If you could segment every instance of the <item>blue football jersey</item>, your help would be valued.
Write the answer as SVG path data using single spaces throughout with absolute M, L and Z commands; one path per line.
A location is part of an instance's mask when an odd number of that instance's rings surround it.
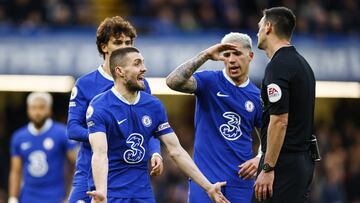
M 16 131 L 12 137 L 11 146 L 11 156 L 17 156 L 21 158 L 22 162 L 22 169 L 23 185 L 20 196 L 20 202 L 35 202 L 43 202 L 45 198 L 48 203 L 59 203 L 63 201 L 65 197 L 65 183 L 64 176 L 65 168 L 64 168 L 67 151 L 74 149 L 77 146 L 76 143 L 68 140 L 66 134 L 66 129 L 65 125 L 55 122 L 48 118 L 40 132 L 36 131 L 32 123 L 30 123 Z
M 105 91 L 110 89 L 114 83 L 113 78 L 109 75 L 103 70 L 102 66 L 99 66 L 98 69 L 90 73 L 79 78 L 76 83 L 72 91 L 69 104 L 68 119 L 68 134 L 69 138 L 82 142 L 78 155 L 76 165 L 76 169 L 73 181 L 73 186 L 88 186 L 88 182 L 89 170 L 91 166 L 91 147 L 88 141 L 88 133 L 86 123 L 86 110 L 91 100 L 97 95 Z M 146 92 L 150 93 L 150 87 L 145 79 Z M 159 145 L 159 141 L 153 145 Z
M 226 75 L 225 70 L 221 71 L 204 71 L 195 73 L 194 76 L 197 82 L 197 88 L 195 92 L 196 98 L 195 127 L 194 160 L 200 169 L 211 182 L 223 181 L 227 181 L 227 186 L 240 187 L 253 187 L 253 180 L 244 180 L 238 177 L 239 165 L 253 157 L 252 148 L 252 139 L 251 134 L 255 126 L 261 128 L 261 122 L 262 108 L 260 98 L 260 90 L 249 80 L 240 86 L 236 86 L 234 82 Z
M 89 133 L 102 132 L 106 133 L 108 145 L 108 158 L 109 162 L 108 179 L 108 197 L 127 198 L 144 198 L 153 197 L 150 181 L 150 177 L 148 173 L 146 156 L 149 152 L 149 140 L 154 136 L 161 136 L 173 132 L 168 122 L 165 109 L 160 101 L 156 97 L 140 91 L 134 104 L 130 104 L 113 88 L 94 98 L 87 111 L 87 122 Z

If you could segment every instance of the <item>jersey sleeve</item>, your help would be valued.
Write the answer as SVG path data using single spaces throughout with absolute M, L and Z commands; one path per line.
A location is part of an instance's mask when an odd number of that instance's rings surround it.
M 98 132 L 102 132 L 106 133 L 106 124 L 105 120 L 106 120 L 103 110 L 100 107 L 96 106 L 90 105 L 89 106 L 86 113 L 87 124 L 88 128 L 88 132 L 89 134 Z
M 156 137 L 164 135 L 170 133 L 174 132 L 169 123 L 168 124 L 168 120 L 165 109 L 161 102 L 159 100 L 158 107 L 159 111 L 158 118 L 157 126 L 155 131 L 155 135 Z
M 269 103 L 270 104 L 269 109 L 269 113 L 273 115 L 277 115 L 285 113 L 288 113 L 289 109 L 289 82 L 290 76 L 288 70 L 290 69 L 285 64 L 278 61 L 274 61 L 269 63 L 268 67 L 265 74 L 265 78 L 266 90 Z
M 197 86 L 195 92 L 195 94 L 199 94 L 203 91 L 205 90 L 205 92 L 208 85 L 207 85 L 209 81 L 211 82 L 212 80 L 212 76 L 211 71 L 198 71 L 194 73 L 193 76 L 196 80 Z
M 66 127 L 62 124 L 57 124 L 57 129 L 59 136 L 61 145 L 64 150 L 65 151 L 69 151 L 75 149 L 78 145 L 78 143 L 74 140 L 72 140 L 68 139 L 66 132 Z
M 10 152 L 11 156 L 20 156 L 20 144 L 18 140 L 18 138 L 15 133 L 12 137 L 11 141 Z
M 68 138 L 74 140 L 84 142 L 88 142 L 88 131 L 85 124 L 85 115 L 88 105 L 88 101 L 85 96 L 83 91 L 82 90 L 78 80 L 76 84 L 72 90 L 70 98 L 68 114 L 67 130 Z
M 161 154 L 160 144 L 160 140 L 159 140 L 154 137 L 150 137 L 149 144 L 149 154 L 152 155 L 155 153 L 157 153 Z

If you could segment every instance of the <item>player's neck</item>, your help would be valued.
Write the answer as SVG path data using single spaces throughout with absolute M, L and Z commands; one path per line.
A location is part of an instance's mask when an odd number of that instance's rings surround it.
M 266 50 L 266 54 L 268 57 L 268 58 L 272 59 L 273 55 L 281 48 L 284 47 L 291 46 L 289 40 L 282 39 L 276 38 L 272 38 L 274 39 L 268 40 L 272 42 L 268 44 L 268 48 Z
M 47 119 L 41 122 L 36 122 L 30 121 L 29 126 L 29 131 L 34 135 L 38 135 L 43 132 L 50 128 L 52 124 L 52 120 L 49 118 L 47 118 Z
M 136 100 L 137 96 L 139 92 L 137 91 L 131 91 L 127 89 L 125 85 L 120 85 L 115 83 L 115 85 L 114 86 L 116 90 L 128 103 L 133 104 Z
M 248 77 L 249 76 L 243 76 L 245 77 L 233 78 L 232 77 L 232 81 L 237 85 L 235 86 L 239 86 L 243 84 L 247 81 Z
M 111 76 L 110 66 L 109 59 L 110 58 L 106 57 L 102 66 L 103 69 L 107 74 Z

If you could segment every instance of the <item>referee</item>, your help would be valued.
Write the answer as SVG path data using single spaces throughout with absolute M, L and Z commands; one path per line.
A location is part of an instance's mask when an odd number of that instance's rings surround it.
M 315 88 L 315 80 L 313 72 L 311 68 L 307 62 L 290 43 L 291 38 L 295 25 L 296 17 L 290 9 L 283 7 L 275 7 L 263 10 L 263 16 L 259 23 L 258 40 L 258 48 L 263 49 L 266 53 L 267 57 L 271 59 L 266 68 L 264 77 L 262 84 L 261 96 L 264 103 L 263 123 L 264 123 L 261 134 L 262 148 L 264 155 L 261 159 L 259 167 L 260 170 L 255 185 L 255 195 L 254 202 L 299 203 L 308 202 L 309 198 L 309 186 L 312 180 L 314 168 L 314 162 L 309 151 L 309 143 L 312 133 L 314 114 Z

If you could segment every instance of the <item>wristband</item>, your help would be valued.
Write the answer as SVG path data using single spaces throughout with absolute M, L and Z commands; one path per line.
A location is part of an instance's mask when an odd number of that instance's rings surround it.
M 9 203 L 18 203 L 18 198 L 16 197 L 9 197 L 8 202 Z

